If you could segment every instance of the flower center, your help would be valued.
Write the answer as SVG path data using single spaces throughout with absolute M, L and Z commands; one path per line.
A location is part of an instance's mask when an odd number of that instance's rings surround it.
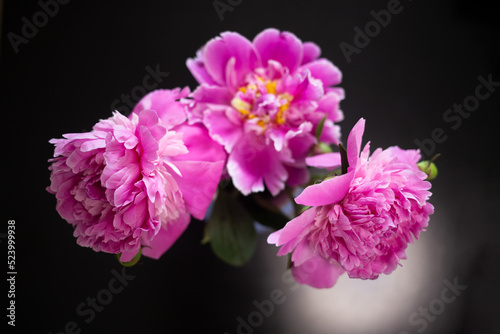
M 265 130 L 269 125 L 274 126 L 283 125 L 286 121 L 286 113 L 293 98 L 294 97 L 285 92 L 281 93 L 277 93 L 277 88 L 278 80 L 268 80 L 264 79 L 259 76 L 255 76 L 246 86 L 240 87 L 234 98 L 232 99 L 231 104 L 246 121 L 257 124 Z

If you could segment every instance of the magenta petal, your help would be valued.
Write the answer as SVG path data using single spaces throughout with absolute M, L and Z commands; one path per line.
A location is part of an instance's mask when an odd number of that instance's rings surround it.
M 182 89 L 178 88 L 171 90 L 162 89 L 153 91 L 142 98 L 134 108 L 132 112 L 137 114 L 146 109 L 151 109 L 155 111 L 162 122 L 162 125 L 169 129 L 174 126 L 183 123 L 186 119 L 186 113 L 183 105 L 176 100 L 186 97 L 190 94 L 189 87 Z
M 324 86 L 331 86 L 336 85 L 340 83 L 342 78 L 342 73 L 333 63 L 326 59 L 319 59 L 304 65 L 300 68 L 308 69 L 313 77 L 322 81 Z
M 324 258 L 318 255 L 314 256 L 313 251 L 306 247 L 301 255 L 303 257 L 299 260 L 303 263 L 299 266 L 294 266 L 291 270 L 296 281 L 301 284 L 306 284 L 316 288 L 330 288 L 335 284 L 339 276 L 344 273 L 344 269 L 336 262 L 331 263 Z
M 318 184 L 316 184 L 306 187 L 302 193 L 294 199 L 296 203 L 308 206 L 318 206 L 338 203 L 345 197 L 349 189 L 350 184 L 354 176 L 354 172 L 349 172 L 326 180 Z
M 362 138 L 364 132 L 365 124 L 365 119 L 361 118 L 355 125 L 351 131 L 348 138 L 347 145 L 347 156 L 349 164 L 349 170 L 354 169 L 357 163 L 360 154 Z
M 233 57 L 236 64 L 234 64 L 237 77 L 237 82 L 242 85 L 247 74 L 251 72 L 260 65 L 260 61 L 251 42 L 244 37 L 237 33 L 231 32 L 224 32 L 221 36 L 211 40 L 206 45 L 203 52 L 207 72 L 214 80 L 219 85 L 224 86 L 226 82 L 226 69 L 228 61 Z
M 318 111 L 322 111 L 328 113 L 328 119 L 334 122 L 339 122 L 343 120 L 344 116 L 342 112 L 339 108 L 340 102 L 343 98 L 336 93 L 332 92 L 327 92 L 322 98 L 318 104 Z
M 168 223 L 167 226 L 162 226 L 159 231 L 157 235 L 149 242 L 143 241 L 144 246 L 142 250 L 143 255 L 154 259 L 158 259 L 167 251 L 186 229 L 190 221 L 190 217 L 188 213 L 181 213 L 180 217 L 176 220 Z
M 307 165 L 314 167 L 320 168 L 324 168 L 332 170 L 341 166 L 341 158 L 340 153 L 335 152 L 333 153 L 327 153 L 314 156 L 311 157 L 307 157 L 305 160 Z
M 277 246 L 285 245 L 279 251 L 278 255 L 283 255 L 291 252 L 295 248 L 299 238 L 303 233 L 314 221 L 316 216 L 316 212 L 314 208 L 305 211 L 300 214 L 295 218 L 288 222 L 282 229 L 275 232 L 270 235 L 266 241 L 270 244 L 274 244 Z
M 226 87 L 217 86 L 213 85 L 207 85 L 201 84 L 203 85 L 198 86 L 192 94 L 192 98 L 198 102 L 218 104 L 230 105 L 232 100 L 233 96 Z
M 189 153 L 178 155 L 172 158 L 172 160 L 177 161 L 209 161 L 207 162 L 224 161 L 227 159 L 227 154 L 222 146 L 218 143 L 212 140 L 209 135 L 207 129 L 200 124 L 192 125 L 184 124 L 173 129 L 172 130 L 182 134 L 183 142 Z
M 264 191 L 264 180 L 268 189 L 273 195 L 277 195 L 284 187 L 285 182 L 288 176 L 287 172 L 282 163 L 280 157 L 280 153 L 275 150 L 273 146 L 266 146 L 260 143 L 258 138 L 247 138 L 240 140 L 229 156 L 227 166 L 228 173 L 232 177 L 235 187 L 245 195 L 255 192 Z
M 216 83 L 208 73 L 204 64 L 203 53 L 200 49 L 197 53 L 197 57 L 193 59 L 191 58 L 187 59 L 186 64 L 191 73 L 198 82 L 200 84 L 204 84 L 215 85 Z
M 207 109 L 205 113 L 204 122 L 205 125 L 208 129 L 212 138 L 225 147 L 227 152 L 231 152 L 234 146 L 244 133 L 242 128 L 243 124 L 240 120 L 240 124 L 234 124 L 239 121 L 238 119 L 234 120 L 228 118 L 229 113 L 237 112 L 231 107 L 216 108 L 212 107 L 211 109 Z
M 224 161 L 211 162 L 197 161 L 176 161 L 175 165 L 181 173 L 181 176 L 176 174 L 172 174 L 181 192 L 187 208 L 190 213 L 196 218 L 200 220 L 204 219 L 207 210 L 212 200 L 221 177 L 222 170 L 224 166 Z
M 132 260 L 139 251 L 140 249 L 140 245 L 138 242 L 137 248 L 130 251 L 125 251 L 121 253 L 120 257 L 120 261 L 123 262 L 128 262 Z
M 302 64 L 306 64 L 316 59 L 320 56 L 321 52 L 321 51 L 320 47 L 316 44 L 312 42 L 304 42 L 303 45 L 303 57 Z
M 306 183 L 309 179 L 310 175 L 308 170 L 306 166 L 301 167 L 291 166 L 285 165 L 285 167 L 289 176 L 286 183 L 290 186 L 294 187 L 296 186 L 300 186 Z
M 253 42 L 261 57 L 262 62 L 265 66 L 269 60 L 273 60 L 277 61 L 288 68 L 291 73 L 295 72 L 298 67 L 302 62 L 302 57 L 303 53 L 302 48 L 302 43 L 294 34 L 287 32 L 281 32 L 276 29 L 266 29 L 255 37 Z

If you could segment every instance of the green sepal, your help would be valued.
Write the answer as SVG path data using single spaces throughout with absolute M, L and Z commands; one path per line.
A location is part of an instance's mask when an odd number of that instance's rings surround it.
M 117 259 L 122 266 L 127 267 L 131 267 L 137 264 L 140 259 L 141 259 L 142 253 L 142 247 L 137 254 L 133 257 L 131 261 L 125 262 L 120 261 L 121 253 L 117 254 L 116 255 Z

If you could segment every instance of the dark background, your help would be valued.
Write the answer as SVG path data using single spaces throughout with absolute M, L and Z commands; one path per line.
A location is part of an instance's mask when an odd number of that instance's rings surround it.
M 314 291 L 305 287 L 287 295 L 287 301 L 253 331 L 257 333 L 415 333 L 421 327 L 409 324 L 409 315 L 439 297 L 445 279 L 468 286 L 436 319 L 429 321 L 424 333 L 500 333 L 499 242 L 499 176 L 498 121 L 500 90 L 493 93 L 455 130 L 442 120 L 444 111 L 474 94 L 479 75 L 500 82 L 499 16 L 491 1 L 400 1 L 403 8 L 348 64 L 339 46 L 342 41 L 352 45 L 356 28 L 374 20 L 369 11 L 386 9 L 388 1 L 242 1 L 224 14 L 221 21 L 211 1 L 69 1 L 16 53 L 6 35 L 11 32 L 21 36 L 24 16 L 30 21 L 41 8 L 36 1 L 5 1 L 3 9 L 0 80 L 2 145 L 2 234 L 9 220 L 16 220 L 16 328 L 19 333 L 60 333 L 70 321 L 76 322 L 82 333 L 237 333 L 237 316 L 245 318 L 256 309 L 251 301 L 268 299 L 273 288 L 291 291 L 281 277 L 285 264 L 282 258 L 274 258 L 277 249 L 265 244 L 266 232 L 261 235 L 259 248 L 253 260 L 242 268 L 232 268 L 216 259 L 209 247 L 200 245 L 203 223 L 195 221 L 173 247 L 158 261 L 147 259 L 125 272 L 134 277 L 88 324 L 76 311 L 78 305 L 107 287 L 114 270 L 122 270 L 113 256 L 78 247 L 70 226 L 57 215 L 54 196 L 44 191 L 49 182 L 48 161 L 54 151 L 48 140 L 64 133 L 87 131 L 100 119 L 111 117 L 111 102 L 141 84 L 148 66 L 170 73 L 158 87 L 197 86 L 184 64 L 205 42 L 226 30 L 236 31 L 250 39 L 268 26 L 291 31 L 304 41 L 315 41 L 322 49 L 322 56 L 332 60 L 342 71 L 346 98 L 341 105 L 346 117 L 341 124 L 344 136 L 361 116 L 368 120 L 364 140 L 370 140 L 372 148 L 398 145 L 404 148 L 415 148 L 415 139 L 428 139 L 435 128 L 442 128 L 448 136 L 433 152 L 443 154 L 438 160 L 439 176 L 433 183 L 433 198 L 436 212 L 421 240 L 410 246 L 409 257 L 393 275 L 403 275 L 413 268 L 420 274 L 395 281 L 394 294 L 411 290 L 413 298 L 394 304 L 383 296 L 373 305 L 370 290 L 360 296 L 359 289 L 389 282 L 389 276 L 370 282 L 344 280 L 329 291 Z M 321 316 L 310 308 L 310 294 L 326 303 Z M 355 305 L 349 292 L 336 299 L 334 293 L 353 290 L 359 303 Z M 382 312 L 377 323 L 367 322 L 370 312 Z M 344 305 L 341 316 L 333 306 L 329 314 L 329 301 Z M 2 269 L 2 296 L 8 292 L 5 283 L 7 269 Z M 2 259 L 6 258 L 6 240 L 1 238 Z M 402 307 L 404 316 L 393 316 Z

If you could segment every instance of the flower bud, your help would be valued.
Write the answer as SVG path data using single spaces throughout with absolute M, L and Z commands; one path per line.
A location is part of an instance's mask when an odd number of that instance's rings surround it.
M 424 161 L 420 161 L 417 165 L 420 170 L 427 174 L 427 179 L 425 180 L 432 180 L 436 178 L 438 173 L 438 170 L 435 164 L 431 161 L 426 160 Z
M 323 142 L 319 142 L 316 146 L 315 144 L 313 151 L 314 155 L 317 155 L 326 153 L 330 153 L 332 152 L 332 148 L 327 143 Z

